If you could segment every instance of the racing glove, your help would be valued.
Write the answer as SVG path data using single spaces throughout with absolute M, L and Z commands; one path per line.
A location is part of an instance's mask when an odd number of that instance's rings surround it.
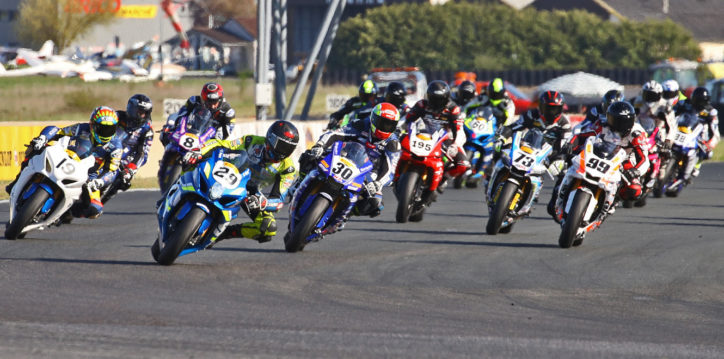
M 99 190 L 103 187 L 104 183 L 103 179 L 97 178 L 91 180 L 87 182 L 86 186 L 90 192 L 94 192 Z
M 130 163 L 124 168 L 123 175 L 123 180 L 124 184 L 129 185 L 130 185 L 131 181 L 133 177 L 137 171 L 137 167 L 136 167 L 135 163 Z
M 38 137 L 34 138 L 31 142 L 31 144 L 34 150 L 38 151 L 42 149 L 44 147 L 47 142 L 45 135 L 39 135 Z
M 629 183 L 636 181 L 639 176 L 639 174 L 637 170 L 633 168 L 631 168 L 623 171 L 623 175 Z
M 197 151 L 190 151 L 186 153 L 182 159 L 182 164 L 187 165 L 194 165 L 200 161 L 203 157 L 201 153 Z
M 367 183 L 366 182 L 365 188 L 368 193 L 369 196 L 371 197 L 380 192 L 382 187 L 381 183 L 377 181 L 371 181 Z
M 249 212 L 252 213 L 256 211 L 263 210 L 267 205 L 267 198 L 262 194 L 254 194 L 256 195 L 251 195 L 247 197 L 244 201 L 246 205 Z

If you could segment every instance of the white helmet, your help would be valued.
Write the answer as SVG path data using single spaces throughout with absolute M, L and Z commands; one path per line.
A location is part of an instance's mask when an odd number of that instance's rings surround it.
M 657 102 L 661 100 L 663 92 L 663 88 L 662 88 L 661 84 L 654 80 L 652 80 L 645 83 L 642 88 L 642 100 L 646 103 L 648 107 L 653 107 Z

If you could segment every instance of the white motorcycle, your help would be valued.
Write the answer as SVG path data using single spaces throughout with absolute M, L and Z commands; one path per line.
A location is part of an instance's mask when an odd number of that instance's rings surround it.
M 5 239 L 13 240 L 24 237 L 27 232 L 54 224 L 81 196 L 85 184 L 88 178 L 88 172 L 95 164 L 95 157 L 91 155 L 83 159 L 79 158 L 77 154 L 68 148 L 71 137 L 63 137 L 54 143 L 48 146 L 39 154 L 31 158 L 26 168 L 21 173 L 10 194 L 10 217 L 5 232 Z
M 620 183 L 623 179 L 622 172 L 622 164 L 627 157 L 627 153 L 615 142 L 607 141 L 597 137 L 591 137 L 586 142 L 582 151 L 575 157 L 563 180 L 556 207 L 556 220 L 561 223 L 562 231 L 559 238 L 559 246 L 563 248 L 580 245 L 586 234 L 598 228 L 602 222 L 611 212 Z

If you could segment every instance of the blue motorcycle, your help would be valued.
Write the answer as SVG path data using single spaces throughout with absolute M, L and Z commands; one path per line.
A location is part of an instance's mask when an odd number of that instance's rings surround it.
M 490 166 L 494 152 L 495 133 L 497 128 L 497 120 L 491 107 L 487 106 L 475 108 L 464 121 L 464 129 L 467 140 L 464 146 L 467 156 L 471 163 L 471 168 L 465 173 L 455 178 L 453 182 L 454 188 L 462 188 L 463 182 L 467 188 L 476 188 Z
M 153 244 L 151 250 L 153 257 L 159 264 L 170 265 L 179 257 L 210 247 L 231 221 L 238 216 L 241 210 L 240 206 L 247 195 L 247 185 L 251 177 L 247 152 L 230 151 L 220 146 L 212 152 L 211 156 L 197 165 L 193 170 L 185 172 L 171 187 L 157 211 L 158 220 L 160 231 L 159 236 Z
M 486 229 L 487 234 L 492 235 L 499 233 L 509 233 L 516 221 L 526 216 L 531 212 L 533 203 L 538 196 L 542 186 L 542 175 L 548 171 L 548 157 L 552 151 L 552 146 L 545 141 L 544 134 L 537 127 L 526 131 L 519 131 L 514 134 L 511 147 L 503 152 L 494 167 L 486 191 L 486 197 L 489 211 L 489 215 Z
M 308 243 L 319 240 L 326 234 L 334 233 L 344 221 L 357 202 L 358 198 L 364 187 L 365 180 L 369 179 L 373 166 L 368 157 L 364 145 L 354 142 L 339 142 L 333 144 L 332 149 L 302 181 L 295 193 L 290 206 L 289 230 L 284 239 L 286 252 L 300 252 Z

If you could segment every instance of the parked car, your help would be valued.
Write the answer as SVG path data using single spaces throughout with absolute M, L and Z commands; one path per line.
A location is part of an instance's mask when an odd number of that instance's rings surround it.
M 535 103 L 531 100 L 529 96 L 509 82 L 508 81 L 504 81 L 507 92 L 509 96 L 513 101 L 516 109 L 515 114 L 517 115 L 521 114 L 530 109 L 535 107 Z M 483 91 L 487 88 L 489 81 L 476 81 L 476 85 Z

